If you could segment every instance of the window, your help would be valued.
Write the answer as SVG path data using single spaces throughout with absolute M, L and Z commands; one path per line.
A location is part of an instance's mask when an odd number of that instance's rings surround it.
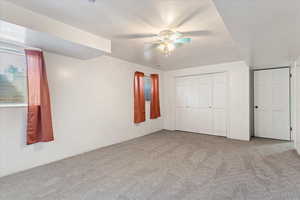
M 144 88 L 145 100 L 147 101 L 151 101 L 151 78 L 149 77 L 144 77 Z
M 0 105 L 3 105 L 26 104 L 27 94 L 26 65 L 25 56 L 21 54 L 10 52 L 0 51 Z

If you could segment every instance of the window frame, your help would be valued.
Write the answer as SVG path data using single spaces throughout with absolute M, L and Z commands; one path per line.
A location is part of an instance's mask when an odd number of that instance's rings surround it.
M 23 102 L 19 102 L 13 103 L 15 102 L 10 102 L 6 103 L 0 102 L 0 108 L 19 108 L 26 107 L 28 106 L 27 93 L 27 82 L 26 84 L 24 94 L 24 100 Z M 22 56 L 24 58 L 25 70 L 25 76 L 27 76 L 27 71 L 26 60 L 25 53 L 22 51 L 17 50 L 9 48 L 5 48 L 0 47 L 0 53 L 7 54 L 15 55 L 16 56 Z
M 152 81 L 151 77 L 147 76 L 145 76 L 143 77 L 144 85 L 144 90 L 145 102 L 151 102 L 151 93 Z M 146 82 L 148 82 L 149 86 L 149 89 L 148 87 L 146 88 Z M 149 92 L 149 95 L 146 94 L 146 91 L 147 90 L 149 90 L 147 93 Z

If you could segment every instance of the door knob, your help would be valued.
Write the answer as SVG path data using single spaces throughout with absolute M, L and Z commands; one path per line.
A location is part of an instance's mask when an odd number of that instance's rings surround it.
M 258 109 L 258 106 L 255 106 L 255 109 Z

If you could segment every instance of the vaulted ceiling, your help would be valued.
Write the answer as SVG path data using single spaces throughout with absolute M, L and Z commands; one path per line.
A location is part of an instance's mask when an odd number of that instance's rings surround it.
M 95 4 L 87 0 L 62 0 L 58 1 L 48 0 L 7 0 L 15 4 L 95 34 L 112 39 L 112 56 L 145 65 L 167 70 L 241 60 L 245 60 L 252 66 L 276 66 L 288 64 L 300 55 L 300 41 L 298 37 L 300 32 L 300 11 L 300 3 L 296 0 L 275 1 L 271 0 L 188 0 L 103 0 L 96 0 Z M 157 33 L 167 27 L 180 32 L 197 31 L 203 33 L 197 36 L 192 36 L 192 43 L 183 46 L 175 50 L 170 57 L 166 57 L 154 49 L 146 49 L 144 44 L 155 40 L 146 36 Z

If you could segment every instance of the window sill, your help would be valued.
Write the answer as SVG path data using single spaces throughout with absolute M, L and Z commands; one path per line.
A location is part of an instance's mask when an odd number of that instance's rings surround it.
M 0 108 L 13 108 L 26 107 L 29 105 L 25 104 L 0 104 Z

